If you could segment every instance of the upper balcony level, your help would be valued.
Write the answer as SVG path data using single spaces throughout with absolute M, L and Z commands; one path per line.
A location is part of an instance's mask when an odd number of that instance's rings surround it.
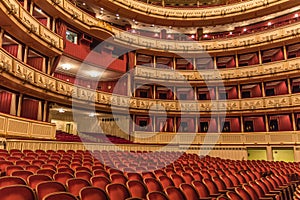
M 136 19 L 137 21 L 158 24 L 162 25 L 183 27 L 190 26 L 204 26 L 230 23 L 263 16 L 280 11 L 281 10 L 292 7 L 300 3 L 296 1 L 276 0 L 262 1 L 264 0 L 244 1 L 238 3 L 204 8 L 184 8 L 164 7 L 145 3 L 141 1 L 127 0 L 128 1 L 119 0 L 115 1 L 107 0 L 102 1 L 90 0 L 91 3 L 110 11 L 132 19 Z

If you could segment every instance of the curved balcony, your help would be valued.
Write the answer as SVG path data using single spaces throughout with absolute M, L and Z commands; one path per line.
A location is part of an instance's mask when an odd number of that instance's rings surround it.
M 111 0 L 99 1 L 93 0 L 92 2 L 110 11 L 117 12 L 123 16 L 131 18 L 134 16 L 137 21 L 147 21 L 147 23 L 154 23 L 163 25 L 186 26 L 203 26 L 221 24 L 235 22 L 244 20 L 246 18 L 248 19 L 265 15 L 299 4 L 295 1 L 279 0 L 271 0 L 267 1 L 261 0 L 246 1 L 227 5 L 204 8 L 171 8 L 152 5 L 144 3 L 140 1 L 128 0 L 127 1 L 121 0 Z
M 186 144 L 199 145 L 216 145 L 249 145 L 253 144 L 258 145 L 258 144 L 265 145 L 274 145 L 291 144 L 289 145 L 299 144 L 300 140 L 300 131 L 290 131 L 288 132 L 257 133 L 220 133 L 222 134 L 214 133 L 165 133 L 155 133 L 155 134 L 147 132 L 135 132 L 133 136 L 133 140 L 137 143 L 160 144 L 177 144 L 182 145 Z
M 129 110 L 130 112 L 141 113 L 147 113 L 150 108 L 160 113 L 162 107 L 168 112 L 195 114 L 196 113 L 205 113 L 216 112 L 222 113 L 226 112 L 234 113 L 271 112 L 280 110 L 281 111 L 288 111 L 292 108 L 295 109 L 300 107 L 300 94 L 292 94 L 269 97 L 230 100 L 224 101 L 221 100 L 217 101 L 181 101 L 181 102 L 173 100 L 172 101 L 148 99 L 137 98 L 112 94 L 96 91 L 71 84 L 60 80 L 39 71 L 24 64 L 1 50 L 0 53 L 0 74 L 2 82 L 1 84 L 33 96 L 42 97 L 51 101 L 67 104 L 75 102 L 82 106 L 91 105 L 95 104 L 96 109 L 99 109 L 109 111 L 113 108 L 121 112 Z M 299 73 L 296 69 L 293 73 Z
M 134 70 L 135 79 L 140 80 L 153 80 L 157 83 L 165 83 L 166 80 L 172 83 L 178 84 L 178 82 L 186 81 L 190 81 L 192 82 L 196 81 L 200 83 L 204 84 L 204 81 L 209 82 L 222 82 L 226 81 L 226 83 L 230 82 L 243 81 L 248 81 L 251 77 L 251 81 L 259 80 L 275 75 L 278 77 L 283 74 L 287 75 L 296 73 L 300 68 L 300 58 L 296 58 L 283 61 L 278 61 L 273 63 L 258 65 L 236 68 L 232 68 L 224 70 L 174 70 L 169 70 L 158 68 L 149 67 L 141 66 L 137 66 Z
M 39 52 L 43 52 L 45 55 L 54 56 L 62 54 L 63 48 L 63 39 L 58 35 L 54 33 L 43 25 L 21 6 L 18 1 L 14 0 L 4 0 L 0 2 L 0 15 L 1 19 L 0 24 L 6 31 L 13 35 L 18 39 L 28 45 L 34 48 L 39 46 Z
M 248 34 L 237 37 L 215 40 L 194 42 L 188 41 L 183 41 L 165 40 L 136 35 L 116 28 L 82 11 L 73 4 L 66 0 L 62 0 L 55 3 L 51 0 L 36 1 L 36 3 L 48 13 L 54 16 L 58 16 L 64 19 L 70 24 L 75 26 L 83 31 L 87 32 L 95 37 L 105 39 L 108 37 L 112 36 L 114 41 L 117 43 L 139 49 L 145 49 L 155 51 L 167 51 L 175 53 L 204 53 L 202 52 L 214 53 L 227 51 L 237 51 L 246 48 L 250 49 L 265 46 L 275 45 L 276 43 L 285 42 L 290 40 L 294 40 L 296 41 L 300 32 L 300 22 L 257 33 Z

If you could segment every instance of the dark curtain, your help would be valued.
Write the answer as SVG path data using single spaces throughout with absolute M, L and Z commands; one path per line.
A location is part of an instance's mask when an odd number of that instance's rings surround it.
M 21 114 L 21 118 L 22 117 L 30 119 L 37 120 L 38 110 L 39 101 L 33 99 L 25 98 L 24 98 L 22 102 Z
M 39 57 L 31 57 L 33 58 L 28 58 L 27 60 L 27 64 L 35 68 L 36 69 L 40 70 L 41 71 L 42 71 L 43 65 L 43 58 Z
M 11 104 L 12 94 L 9 92 L 4 91 L 0 91 L 0 112 L 8 114 L 10 114 L 10 110 Z
M 3 49 L 4 49 L 10 54 L 16 58 L 17 58 L 18 52 L 18 44 L 12 44 L 10 45 L 3 45 Z
M 64 48 L 66 44 L 66 35 L 67 27 L 65 23 L 60 19 L 57 19 L 56 22 L 56 33 L 60 35 L 61 36 L 62 36 L 64 44 Z

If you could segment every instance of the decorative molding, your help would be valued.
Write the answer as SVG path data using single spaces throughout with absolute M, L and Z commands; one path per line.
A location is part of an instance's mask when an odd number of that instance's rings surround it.
M 212 112 L 249 112 L 274 109 L 290 109 L 300 106 L 300 94 L 292 94 L 261 98 L 239 99 L 223 101 L 187 101 L 189 100 L 179 102 L 174 100 L 167 101 L 161 100 L 137 98 L 107 93 L 99 91 L 95 91 L 90 89 L 74 85 L 68 82 L 63 81 L 48 75 L 29 66 L 15 59 L 3 50 L 0 50 L 0 63 L 7 62 L 9 66 L 0 76 L 9 75 L 24 82 L 24 84 L 29 84 L 35 87 L 40 88 L 44 91 L 53 93 L 62 96 L 63 99 L 67 98 L 79 101 L 85 104 L 89 102 L 103 105 L 107 107 L 112 107 L 121 110 L 128 109 L 143 112 L 147 112 L 150 108 L 159 112 L 163 106 L 167 112 L 177 112 L 196 113 L 203 112 L 207 113 Z M 286 66 L 292 66 L 287 68 L 282 67 L 282 69 L 294 70 L 294 74 L 298 73 L 298 70 L 294 69 L 293 67 L 297 68 L 295 63 L 299 62 L 300 58 L 290 60 L 281 62 Z M 270 72 L 270 70 L 264 70 L 264 66 L 270 69 L 272 65 L 276 68 L 282 64 L 279 63 L 270 64 L 256 67 L 260 68 L 256 71 L 266 72 Z M 278 74 L 285 73 L 285 71 L 277 72 Z M 236 71 L 242 70 L 242 68 L 237 68 Z M 138 67 L 137 71 L 143 68 Z M 13 77 L 9 79 L 13 82 Z M 156 69 L 154 76 L 158 71 Z M 176 79 L 176 75 L 172 78 Z

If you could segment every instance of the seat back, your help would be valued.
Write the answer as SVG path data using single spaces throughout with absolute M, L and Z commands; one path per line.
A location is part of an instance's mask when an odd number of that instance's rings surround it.
M 89 186 L 91 187 L 86 187 L 82 188 L 79 195 L 81 200 L 109 200 L 109 198 L 104 190 L 101 189 L 96 187 L 93 187 Z
M 173 186 L 170 186 L 166 188 L 165 191 L 165 192 L 169 199 L 174 200 L 186 200 L 186 197 L 183 192 L 179 189 Z
M 182 183 L 180 186 L 181 191 L 184 193 L 187 200 L 199 200 L 200 198 L 200 197 L 196 189 L 191 185 L 186 183 Z
M 122 184 L 118 183 L 112 183 L 108 185 L 107 184 L 106 190 L 108 195 L 110 199 L 111 200 L 117 200 L 129 198 L 131 197 L 131 195 L 127 188 L 127 187 Z
M 132 197 L 136 197 L 145 199 L 148 192 L 147 188 L 144 183 L 138 180 L 131 180 L 126 183 L 127 184 L 127 188 L 128 188 L 130 192 Z
M 152 178 L 145 178 L 144 181 L 145 185 L 146 185 L 149 192 L 156 191 L 163 191 L 163 187 L 160 182 L 156 179 Z
M 42 200 L 43 198 L 49 194 L 57 192 L 65 192 L 66 190 L 65 186 L 62 184 L 58 182 L 54 181 L 45 181 L 47 182 L 43 182 L 39 183 L 36 187 L 37 197 L 38 200 Z
M 78 196 L 81 189 L 85 187 L 90 186 L 89 182 L 87 180 L 79 178 L 73 178 L 66 181 L 68 182 L 66 184 L 69 192 L 75 196 Z
M 12 186 L 7 186 L 0 188 L 0 194 L 1 200 L 33 200 L 35 199 L 35 195 L 33 191 L 30 187 L 23 185 L 10 185 Z

